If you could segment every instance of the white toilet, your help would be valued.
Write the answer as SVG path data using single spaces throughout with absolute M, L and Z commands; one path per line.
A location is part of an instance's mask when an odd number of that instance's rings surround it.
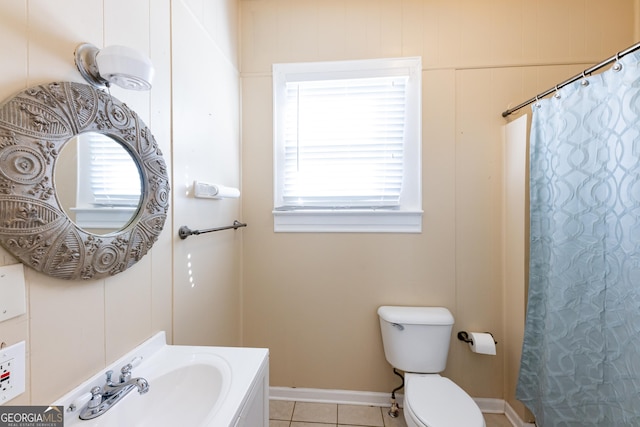
M 470 396 L 452 381 L 438 374 L 445 369 L 454 318 L 448 309 L 441 307 L 423 307 L 381 306 L 378 311 L 385 355 L 387 360 L 392 366 L 405 372 L 404 415 L 408 427 L 485 427 L 484 418 L 479 408 Z

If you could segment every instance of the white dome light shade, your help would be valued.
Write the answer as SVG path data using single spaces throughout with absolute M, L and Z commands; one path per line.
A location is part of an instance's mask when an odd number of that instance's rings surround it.
M 147 56 L 136 50 L 125 46 L 108 46 L 101 50 L 90 44 L 84 43 L 77 47 L 75 53 L 75 62 L 79 71 L 86 81 L 98 88 L 103 88 L 114 84 L 126 89 L 139 90 L 151 90 L 151 83 L 155 72 L 151 61 Z
M 134 49 L 123 46 L 108 46 L 98 52 L 96 59 L 100 75 L 110 82 L 126 89 L 139 90 L 150 90 L 153 77 L 154 69 L 150 59 L 146 56 Z

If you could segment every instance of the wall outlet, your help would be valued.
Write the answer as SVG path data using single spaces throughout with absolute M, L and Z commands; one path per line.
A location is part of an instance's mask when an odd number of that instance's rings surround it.
M 1 363 L 0 364 L 0 393 L 5 392 L 13 388 L 12 379 L 12 363 L 14 359 L 8 359 Z
M 25 392 L 25 360 L 26 356 L 25 349 L 25 340 L 11 346 L 0 349 L 0 405 L 3 405 L 14 398 Z

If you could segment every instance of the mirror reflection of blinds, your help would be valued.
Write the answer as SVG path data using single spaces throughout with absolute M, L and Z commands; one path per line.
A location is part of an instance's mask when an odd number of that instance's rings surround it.
M 84 135 L 81 143 L 85 144 L 85 137 L 89 139 L 88 143 L 90 151 L 91 166 L 90 171 L 90 180 L 93 197 L 93 204 L 99 206 L 138 206 L 141 193 L 141 183 L 140 172 L 131 155 L 124 147 L 107 136 L 99 134 L 92 133 Z
M 403 177 L 403 153 L 405 130 L 406 76 L 291 82 L 286 83 L 285 137 L 284 205 L 276 209 L 283 210 L 314 208 L 391 208 L 399 206 Z

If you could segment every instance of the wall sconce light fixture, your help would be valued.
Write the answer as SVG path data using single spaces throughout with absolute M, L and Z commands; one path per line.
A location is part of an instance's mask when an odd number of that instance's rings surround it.
M 137 50 L 123 46 L 110 46 L 100 49 L 90 43 L 83 43 L 78 46 L 74 53 L 76 66 L 83 78 L 93 86 L 102 89 L 113 84 L 126 89 L 139 90 L 150 90 L 154 72 L 153 64 L 147 56 Z

